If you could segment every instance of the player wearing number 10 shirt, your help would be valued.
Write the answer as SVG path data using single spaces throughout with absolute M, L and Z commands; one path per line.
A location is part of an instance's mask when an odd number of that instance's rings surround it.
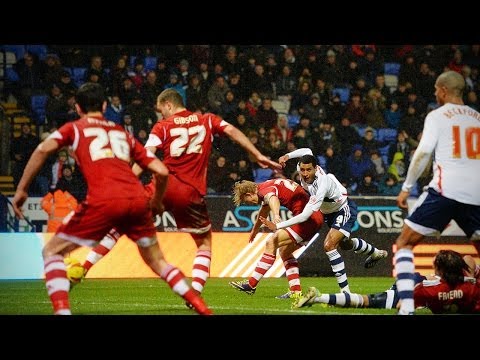
M 260 166 L 281 169 L 280 165 L 264 156 L 248 139 L 240 130 L 212 113 L 193 113 L 185 108 L 180 94 L 172 89 L 166 89 L 157 97 L 157 110 L 162 113 L 163 119 L 158 121 L 153 127 L 145 147 L 154 153 L 159 149 L 163 154 L 163 161 L 169 170 L 169 179 L 163 202 L 165 209 L 173 214 L 179 231 L 190 233 L 195 242 L 198 249 L 194 260 L 192 275 L 192 287 L 201 294 L 210 271 L 211 255 L 211 223 L 204 198 L 206 194 L 207 170 L 214 135 L 226 135 L 239 144 L 254 157 Z M 133 172 L 138 173 L 138 167 Z
M 414 285 L 413 275 L 415 270 L 413 248 L 427 236 L 441 233 L 453 218 L 480 253 L 480 185 L 478 179 L 480 172 L 480 113 L 464 104 L 462 98 L 465 86 L 464 78 L 453 70 L 440 74 L 435 83 L 435 94 L 437 101 L 441 106 L 427 115 L 421 140 L 410 163 L 406 179 L 397 198 L 397 205 L 407 209 L 406 200 L 411 189 L 433 155 L 433 178 L 429 184 L 428 191 L 420 196 L 411 213 L 406 219 L 401 233 L 396 241 L 397 249 L 395 256 L 396 283 L 401 306 L 398 313 L 402 315 L 414 313 L 413 289 Z

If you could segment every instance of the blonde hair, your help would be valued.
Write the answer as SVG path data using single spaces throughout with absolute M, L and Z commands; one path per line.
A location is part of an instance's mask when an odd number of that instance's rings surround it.
M 454 71 L 448 71 L 439 75 L 436 82 L 437 86 L 445 86 L 450 94 L 457 97 L 462 97 L 465 87 L 465 81 L 462 75 Z
M 177 107 L 184 106 L 183 99 L 182 97 L 176 90 L 172 89 L 167 89 L 165 90 L 164 90 L 158 95 L 157 100 L 158 103 L 162 104 L 168 101 L 172 103 L 173 105 Z
M 243 198 L 246 193 L 255 193 L 257 189 L 257 185 L 255 182 L 244 180 L 235 183 L 233 189 L 232 194 L 233 192 L 233 199 L 232 199 L 235 206 L 239 206 L 243 201 Z

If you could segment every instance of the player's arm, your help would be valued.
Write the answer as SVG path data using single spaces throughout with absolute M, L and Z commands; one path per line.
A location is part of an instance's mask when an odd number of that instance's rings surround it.
M 259 211 L 259 214 L 250 234 L 249 239 L 249 243 L 253 242 L 262 224 L 260 217 L 266 217 L 270 211 L 270 207 L 266 204 L 263 204 Z
M 307 221 L 311 216 L 315 210 L 313 206 L 309 203 L 305 207 L 301 213 L 285 221 L 282 221 L 276 224 L 263 217 L 259 219 L 268 227 L 273 231 L 278 229 L 282 229 L 300 223 Z
M 278 224 L 281 220 L 280 213 L 280 206 L 281 206 L 279 198 L 273 193 L 268 193 L 270 194 L 265 195 L 264 200 L 268 204 L 273 215 L 273 222 Z M 264 215 L 261 216 L 265 217 Z
M 425 120 L 425 124 L 421 140 L 411 160 L 408 170 L 406 178 L 402 186 L 402 190 L 397 197 L 397 205 L 402 208 L 407 208 L 407 203 L 406 201 L 412 188 L 429 163 L 431 157 L 437 142 L 438 136 L 437 128 L 433 122 L 433 119 L 429 114 Z
M 257 163 L 263 168 L 282 169 L 281 165 L 271 160 L 261 153 L 239 129 L 230 124 L 229 124 L 224 127 L 223 131 L 229 138 L 237 143 L 255 158 Z
M 143 170 L 141 166 L 140 166 L 136 163 L 134 163 L 133 167 L 132 165 L 132 170 L 134 174 L 138 177 L 142 174 Z M 151 152 L 153 154 L 155 154 L 157 149 L 155 146 L 145 146 L 145 148 Z
M 273 231 L 284 228 L 289 227 L 296 224 L 304 222 L 310 218 L 315 211 L 319 211 L 327 190 L 327 182 L 325 177 L 320 177 L 317 192 L 311 196 L 309 201 L 301 213 L 285 221 L 282 221 L 276 224 L 272 222 L 265 218 L 261 219 L 262 223 L 269 227 Z
M 31 183 L 43 166 L 50 155 L 58 150 L 59 146 L 58 142 L 54 139 L 48 138 L 37 146 L 37 147 L 32 154 L 24 170 L 22 177 L 19 182 L 16 192 L 12 201 L 15 214 L 17 218 L 24 219 L 21 208 L 28 196 L 28 190 Z
M 169 172 L 168 169 L 163 162 L 158 159 L 154 159 L 153 161 L 149 163 L 147 168 L 150 170 L 155 178 L 155 190 L 153 198 L 149 201 L 153 212 L 160 215 L 163 213 L 163 206 L 162 202 L 166 189 L 168 180 L 168 176 Z
M 162 200 L 166 189 L 169 171 L 165 164 L 156 157 L 154 153 L 150 151 L 149 147 L 144 148 L 140 143 L 132 139 L 134 143 L 134 153 L 133 157 L 136 164 L 141 170 L 146 169 L 150 170 L 155 180 L 155 191 L 153 197 L 150 201 L 150 203 L 152 210 L 155 214 L 161 214 L 163 210 Z M 133 167 L 131 171 L 134 171 Z
M 279 158 L 279 162 L 282 167 L 286 167 L 286 161 L 290 160 L 288 159 L 298 158 L 305 155 L 313 155 L 312 149 L 308 148 L 301 148 L 296 150 L 295 150 L 284 155 Z

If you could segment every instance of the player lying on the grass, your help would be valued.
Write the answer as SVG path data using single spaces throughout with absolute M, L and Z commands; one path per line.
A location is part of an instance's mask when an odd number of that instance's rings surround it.
M 478 280 L 480 272 L 480 268 L 472 257 L 467 255 L 462 258 L 460 254 L 451 250 L 441 250 L 434 259 L 434 265 L 435 275 L 426 277 L 417 272 L 414 275 L 415 286 L 414 291 L 415 307 L 428 307 L 434 313 L 480 313 L 480 288 Z M 322 294 L 314 287 L 310 287 L 307 293 L 293 301 L 292 308 L 308 307 L 318 303 L 341 307 L 354 307 L 392 309 L 397 308 L 399 299 L 395 283 L 391 288 L 383 292 L 367 295 L 351 293 Z
M 259 282 L 265 274 L 274 264 L 278 249 L 286 270 L 286 274 L 289 285 L 289 292 L 285 293 L 285 298 L 301 295 L 301 288 L 298 262 L 292 253 L 306 243 L 313 237 L 323 224 L 323 214 L 317 210 L 307 221 L 277 231 L 266 241 L 265 250 L 250 278 L 245 280 L 229 282 L 231 286 L 248 294 L 253 295 Z M 309 195 L 294 181 L 286 179 L 275 179 L 258 184 L 254 182 L 245 180 L 235 183 L 233 190 L 233 202 L 237 206 L 243 203 L 251 205 L 261 205 L 259 214 L 250 234 L 249 243 L 253 242 L 262 224 L 258 217 L 267 217 L 271 211 L 274 222 L 281 222 L 280 207 L 283 205 L 295 215 L 301 213 L 309 199 Z
M 379 260 L 387 257 L 387 251 L 378 249 L 361 239 L 357 238 L 350 238 L 351 232 L 357 217 L 357 204 L 349 198 L 346 189 L 332 173 L 327 174 L 318 164 L 317 159 L 309 148 L 302 148 L 293 151 L 279 158 L 279 162 L 283 167 L 289 159 L 300 158 L 297 165 L 297 169 L 300 175 L 301 185 L 310 195 L 309 201 L 302 211 L 288 220 L 275 223 L 259 215 L 260 220 L 273 231 L 289 227 L 303 222 L 310 218 L 314 212 L 320 210 L 323 214 L 326 222 L 330 229 L 324 241 L 324 249 L 341 291 L 350 292 L 345 268 L 345 264 L 341 255 L 337 250 L 339 246 L 344 250 L 349 250 L 353 249 L 355 253 L 369 254 L 365 262 L 365 268 L 373 267 Z

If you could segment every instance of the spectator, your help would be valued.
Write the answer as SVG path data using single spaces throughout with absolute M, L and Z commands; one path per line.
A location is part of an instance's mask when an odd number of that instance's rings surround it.
M 122 123 L 123 113 L 124 108 L 118 95 L 113 95 L 109 104 L 107 107 L 105 114 L 104 114 L 106 119 L 115 122 L 116 124 L 120 124 Z
M 363 175 L 363 179 L 358 186 L 356 190 L 358 195 L 364 196 L 373 195 L 377 195 L 378 193 L 378 189 L 376 184 L 374 180 L 374 176 L 371 172 L 367 172 Z
M 16 188 L 23 173 L 25 167 L 29 158 L 39 143 L 39 138 L 32 134 L 31 125 L 27 123 L 23 123 L 21 127 L 21 132 L 20 136 L 16 137 L 12 140 L 11 147 L 11 158 L 13 162 L 12 167 L 12 175 L 14 182 L 15 188 Z
M 384 175 L 379 183 L 378 188 L 378 195 L 391 196 L 397 196 L 401 189 L 401 184 L 398 183 L 397 178 L 394 174 L 388 173 Z
M 403 153 L 401 152 L 396 152 L 393 157 L 392 162 L 388 169 L 388 173 L 389 173 L 395 176 L 396 180 L 399 182 L 403 182 L 405 179 L 408 166 L 407 166 L 405 162 Z
M 347 172 L 349 176 L 350 181 L 358 184 L 362 182 L 365 173 L 373 171 L 373 165 L 370 160 L 364 155 L 362 146 L 358 144 L 353 146 L 351 154 L 347 159 Z
M 384 111 L 384 114 L 385 122 L 388 128 L 391 128 L 398 129 L 400 122 L 401 118 L 403 117 L 403 113 L 399 107 L 399 106 L 396 100 L 392 100 L 390 103 L 389 108 Z
M 76 199 L 69 193 L 67 191 L 63 191 L 59 189 L 55 190 L 51 189 L 41 200 L 41 205 L 42 209 L 46 212 L 48 216 L 47 225 L 47 233 L 54 233 L 62 223 L 66 216 L 76 209 L 78 203 Z
M 80 172 L 74 170 L 72 166 L 68 165 L 64 165 L 62 169 L 62 177 L 58 181 L 55 188 L 64 191 L 70 193 L 79 203 L 85 200 L 87 191 L 87 186 L 85 180 Z

